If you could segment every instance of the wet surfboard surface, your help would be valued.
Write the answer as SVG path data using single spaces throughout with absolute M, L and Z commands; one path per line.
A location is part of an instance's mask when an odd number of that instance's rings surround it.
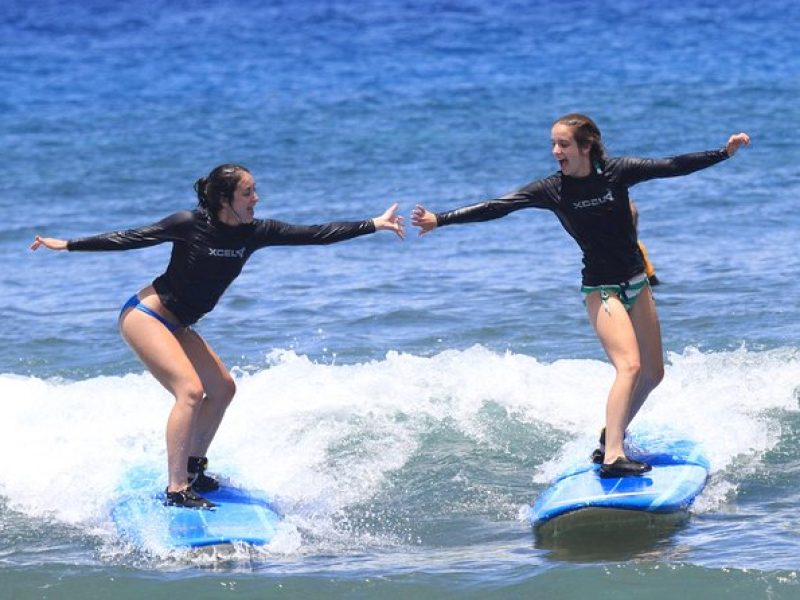
M 201 494 L 218 506 L 210 510 L 191 509 L 164 505 L 165 491 L 157 488 L 158 476 L 153 470 L 138 468 L 126 473 L 119 487 L 120 494 L 111 511 L 111 517 L 120 536 L 132 544 L 142 547 L 152 546 L 170 548 L 198 548 L 233 544 L 238 542 L 256 545 L 267 545 L 275 535 L 282 517 L 277 509 L 265 495 L 238 487 L 222 484 L 218 490 Z
M 709 463 L 699 443 L 686 439 L 661 437 L 656 433 L 631 433 L 628 457 L 647 462 L 653 470 L 641 476 L 613 478 L 600 478 L 599 467 L 588 460 L 561 473 L 535 501 L 529 512 L 529 521 L 536 528 L 560 519 L 602 519 L 606 512 L 611 516 L 619 516 L 621 510 L 662 515 L 686 511 L 704 488 L 709 473 Z

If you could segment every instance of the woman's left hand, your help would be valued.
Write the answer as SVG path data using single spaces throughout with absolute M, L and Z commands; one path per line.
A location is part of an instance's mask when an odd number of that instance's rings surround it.
M 398 207 L 398 203 L 393 203 L 381 216 L 373 218 L 373 222 L 376 230 L 393 230 L 400 239 L 404 239 L 405 231 L 403 223 L 403 217 L 397 214 Z
M 748 145 L 750 142 L 750 137 L 745 133 L 738 133 L 731 136 L 728 141 L 726 145 L 726 151 L 731 158 L 738 150 L 742 145 Z
M 49 249 L 58 251 L 63 250 L 67 250 L 67 241 L 55 238 L 46 238 L 36 235 L 34 241 L 30 246 L 30 249 L 34 251 L 43 246 Z

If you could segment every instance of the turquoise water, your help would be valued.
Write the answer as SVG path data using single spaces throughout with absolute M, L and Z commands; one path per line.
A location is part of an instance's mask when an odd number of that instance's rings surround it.
M 0 17 L 0 151 L 7 172 L 0 183 L 0 457 L 0 598 L 309 597 L 658 598 L 798 598 L 800 475 L 800 329 L 796 248 L 800 175 L 795 165 L 799 52 L 786 26 L 798 20 L 800 9 L 788 0 L 760 3 L 550 2 L 144 2 L 133 5 L 96 1 L 75 5 L 11 0 Z M 256 214 L 301 223 L 374 217 L 396 200 L 406 216 L 417 201 L 437 211 L 493 197 L 556 169 L 548 148 L 552 119 L 576 109 L 596 118 L 611 155 L 663 156 L 721 146 L 736 130 L 750 133 L 754 143 L 728 162 L 688 177 L 642 184 L 632 190 L 641 214 L 640 232 L 663 282 L 656 293 L 667 355 L 667 376 L 641 414 L 642 425 L 673 428 L 703 444 L 712 464 L 710 481 L 683 524 L 662 531 L 642 529 L 555 546 L 536 540 L 525 519 L 526 509 L 558 471 L 592 450 L 612 373 L 587 321 L 578 291 L 581 255 L 550 213 L 526 210 L 492 223 L 454 227 L 399 242 L 386 233 L 323 248 L 272 248 L 256 254 L 212 314 L 197 326 L 235 375 L 239 391 L 210 453 L 211 469 L 273 496 L 287 517 L 273 544 L 216 559 L 154 547 L 130 548 L 116 535 L 109 517 L 118 481 L 131 465 L 164 465 L 163 428 L 171 400 L 120 340 L 114 321 L 120 304 L 164 269 L 168 246 L 123 253 L 29 253 L 27 245 L 36 233 L 68 238 L 144 224 L 193 205 L 192 182 L 220 162 L 239 161 L 253 170 L 262 196 Z

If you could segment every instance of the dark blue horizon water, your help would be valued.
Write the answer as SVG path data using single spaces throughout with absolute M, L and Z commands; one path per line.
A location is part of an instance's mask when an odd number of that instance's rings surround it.
M 800 7 L 789 0 L 756 3 L 620 1 L 502 2 L 275 1 L 76 3 L 9 0 L 0 16 L 0 151 L 7 176 L 0 179 L 0 456 L 0 598 L 203 597 L 306 597 L 655 598 L 800 598 L 798 512 L 800 501 L 800 335 L 797 245 L 800 174 L 796 162 L 800 55 L 793 30 Z M 612 374 L 581 305 L 579 250 L 549 212 L 524 210 L 494 222 L 443 229 L 421 238 L 412 230 L 402 244 L 386 232 L 323 248 L 273 248 L 256 253 L 214 312 L 197 326 L 236 376 L 239 391 L 211 451 L 212 467 L 274 496 L 287 516 L 286 529 L 270 547 L 220 560 L 124 546 L 108 520 L 117 481 L 132 463 L 164 464 L 163 425 L 171 402 L 120 339 L 114 322 L 121 303 L 165 268 L 169 246 L 124 253 L 31 253 L 26 249 L 35 234 L 68 238 L 145 224 L 194 205 L 192 183 L 221 162 L 242 162 L 254 172 L 262 199 L 256 214 L 302 224 L 373 217 L 397 201 L 406 217 L 416 202 L 438 211 L 493 197 L 554 171 L 548 132 L 555 117 L 576 110 L 595 118 L 611 155 L 662 156 L 720 147 L 733 132 L 747 131 L 754 142 L 729 161 L 688 177 L 649 182 L 631 190 L 640 210 L 640 232 L 663 283 L 657 290 L 668 374 L 643 411 L 641 422 L 675 429 L 704 443 L 712 463 L 710 482 L 683 525 L 674 530 L 634 531 L 625 539 L 589 539 L 568 547 L 542 545 L 525 524 L 524 510 L 560 468 L 591 451 Z

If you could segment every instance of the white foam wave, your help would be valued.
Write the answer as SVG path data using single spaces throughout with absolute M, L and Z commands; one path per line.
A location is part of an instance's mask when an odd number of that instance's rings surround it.
M 211 450 L 211 470 L 228 474 L 236 482 L 271 493 L 300 529 L 310 524 L 322 535 L 336 533 L 331 517 L 357 503 L 366 503 L 388 484 L 391 474 L 411 461 L 424 436 L 446 420 L 478 443 L 490 436 L 480 410 L 489 402 L 504 408 L 510 418 L 567 432 L 574 439 L 562 448 L 553 448 L 552 459 L 541 465 L 535 480 L 546 480 L 564 464 L 589 452 L 603 417 L 605 395 L 614 374 L 607 362 L 588 360 L 562 360 L 546 365 L 529 356 L 510 353 L 498 354 L 477 345 L 464 351 L 446 351 L 430 358 L 389 352 L 383 360 L 357 365 L 319 365 L 288 350 L 268 355 L 265 368 L 250 374 L 236 370 L 238 392 Z M 163 431 L 172 398 L 146 373 L 77 381 L 48 380 L 0 374 L 1 413 L 0 448 L 4 466 L 0 471 L 0 492 L 13 508 L 33 516 L 49 514 L 64 522 L 107 530 L 108 515 L 120 477 L 133 465 L 165 465 Z M 736 480 L 725 473 L 730 466 L 744 461 L 758 466 L 760 457 L 778 442 L 781 411 L 798 411 L 797 387 L 800 382 L 800 355 L 793 349 L 758 352 L 742 348 L 733 352 L 703 353 L 693 349 L 669 356 L 666 378 L 641 412 L 642 425 L 669 427 L 703 443 L 712 465 L 712 483 L 700 510 L 711 510 L 735 489 Z M 276 550 L 289 551 L 297 547 L 296 530 L 276 544 Z

